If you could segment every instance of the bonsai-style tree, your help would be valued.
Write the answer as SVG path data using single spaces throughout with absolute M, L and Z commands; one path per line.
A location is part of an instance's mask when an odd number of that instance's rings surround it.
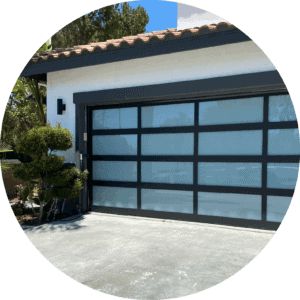
M 55 198 L 49 211 L 47 218 L 48 219 L 51 212 L 54 211 L 54 216 L 53 221 L 55 216 L 57 201 L 59 199 L 63 200 L 63 208 L 66 200 L 67 199 L 77 198 L 79 195 L 88 175 L 88 171 L 86 170 L 82 172 L 71 164 L 65 163 L 59 170 L 47 173 L 46 179 L 47 183 L 52 186 L 51 192 L 51 196 Z
M 17 152 L 29 157 L 33 160 L 28 163 L 22 163 L 12 167 L 13 176 L 21 179 L 26 182 L 26 186 L 22 192 L 22 198 L 24 202 L 28 198 L 40 206 L 38 217 L 38 223 L 40 224 L 42 220 L 44 206 L 54 197 L 65 195 L 65 199 L 78 197 L 85 181 L 87 177 L 87 171 L 81 172 L 74 167 L 70 168 L 63 168 L 64 157 L 55 155 L 53 151 L 64 151 L 72 147 L 72 133 L 67 129 L 61 128 L 60 124 L 54 127 L 48 126 L 31 129 L 16 141 L 16 150 Z M 63 180 L 59 183 L 56 179 L 64 177 L 71 180 Z M 51 185 L 51 183 L 58 183 L 58 185 Z M 58 186 L 62 190 L 58 193 Z M 66 191 L 63 195 L 61 191 Z M 32 207 L 34 214 L 36 213 Z

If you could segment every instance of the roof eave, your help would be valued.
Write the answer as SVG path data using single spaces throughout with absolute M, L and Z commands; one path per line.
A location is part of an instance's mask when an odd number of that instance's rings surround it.
M 75 55 L 68 57 L 63 57 L 46 61 L 34 63 L 28 63 L 20 75 L 21 77 L 30 76 L 38 74 L 43 74 L 51 72 L 83 67 L 114 62 L 159 55 L 185 51 L 241 42 L 248 41 L 251 39 L 238 29 L 234 28 L 228 30 L 218 31 L 206 34 L 197 35 L 181 38 L 166 39 L 162 41 L 156 40 L 150 43 L 145 43 L 141 42 L 130 47 L 122 46 L 117 49 L 113 49 L 100 52 L 95 51 L 91 53 L 87 51 L 79 55 Z

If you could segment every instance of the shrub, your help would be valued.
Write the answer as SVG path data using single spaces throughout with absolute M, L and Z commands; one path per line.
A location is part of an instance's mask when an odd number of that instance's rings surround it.
M 28 211 L 26 207 L 22 202 L 19 202 L 17 203 L 13 205 L 12 204 L 12 209 L 15 215 L 15 216 L 19 216 L 24 214 L 28 212 L 26 211 Z
M 54 155 L 53 152 L 59 150 L 64 151 L 72 147 L 72 142 L 73 138 L 71 132 L 67 129 L 62 129 L 59 125 L 55 127 L 48 125 L 46 127 L 34 128 L 27 132 L 16 141 L 16 150 L 23 155 L 31 157 L 32 161 L 28 163 L 23 163 L 13 166 L 12 170 L 14 177 L 19 178 L 25 181 L 26 185 L 22 190 L 21 197 L 24 203 L 28 198 L 36 204 L 40 206 L 38 217 L 38 221 L 40 224 L 44 215 L 45 215 L 44 208 L 52 210 L 53 198 L 69 199 L 78 197 L 88 174 L 87 170 L 82 172 L 75 167 L 67 166 L 64 167 L 64 157 Z M 33 210 L 34 216 L 37 213 Z

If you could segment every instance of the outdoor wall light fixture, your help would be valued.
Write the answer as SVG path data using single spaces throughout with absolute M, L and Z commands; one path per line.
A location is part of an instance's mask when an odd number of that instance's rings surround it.
M 63 99 L 57 99 L 57 113 L 58 115 L 62 115 L 64 113 L 62 112 L 66 110 L 66 104 L 63 103 Z

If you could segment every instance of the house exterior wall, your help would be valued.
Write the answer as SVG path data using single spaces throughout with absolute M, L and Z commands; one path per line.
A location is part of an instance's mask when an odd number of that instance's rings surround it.
M 274 66 L 262 51 L 251 41 L 238 43 L 169 54 L 105 64 L 47 73 L 47 100 L 48 106 L 47 119 L 53 125 L 60 122 L 63 128 L 69 128 L 74 138 L 74 143 L 73 147 L 64 153 L 57 153 L 65 156 L 67 162 L 74 162 L 78 165 L 78 155 L 75 154 L 75 106 L 73 103 L 73 93 L 121 88 L 157 84 L 203 79 L 275 70 Z M 57 99 L 61 97 L 66 105 L 66 111 L 64 115 L 57 115 Z

